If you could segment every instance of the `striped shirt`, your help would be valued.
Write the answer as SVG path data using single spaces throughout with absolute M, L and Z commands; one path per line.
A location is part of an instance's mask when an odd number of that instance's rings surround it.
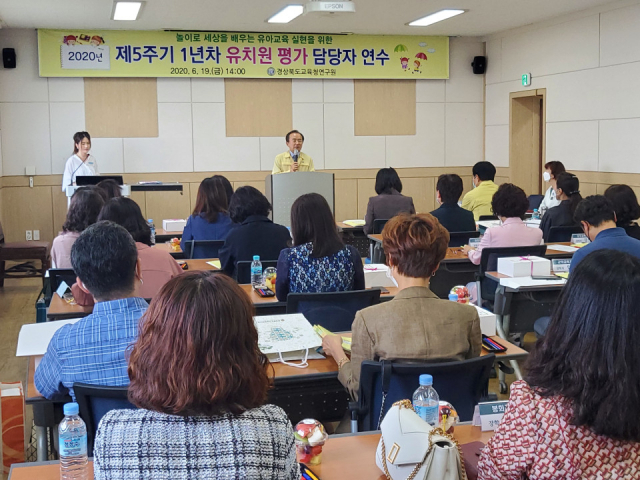
M 96 303 L 92 314 L 73 324 L 65 325 L 55 333 L 40 364 L 35 373 L 35 386 L 43 396 L 50 399 L 69 392 L 75 400 L 72 387 L 73 383 L 78 382 L 108 386 L 125 386 L 129 384 L 125 354 L 127 347 L 136 341 L 138 334 L 138 321 L 149 306 L 142 298 L 126 298 L 117 300 Z

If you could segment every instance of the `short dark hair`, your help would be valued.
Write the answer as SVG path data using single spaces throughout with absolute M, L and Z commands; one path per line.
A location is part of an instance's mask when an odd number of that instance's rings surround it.
M 492 210 L 496 216 L 503 216 L 509 218 L 524 218 L 529 206 L 529 201 L 524 191 L 519 187 L 510 183 L 506 183 L 500 185 L 492 199 Z
M 621 227 L 625 227 L 630 225 L 640 217 L 640 207 L 635 192 L 630 186 L 622 184 L 616 184 L 608 187 L 604 194 L 605 197 L 611 201 L 616 215 L 617 225 Z
M 561 173 L 565 172 L 566 170 L 562 162 L 558 161 L 549 161 L 544 165 L 545 171 L 546 169 L 550 170 L 551 174 L 554 178 L 558 176 Z
M 300 132 L 297 130 L 291 130 L 293 131 L 288 132 L 285 137 L 287 144 L 289 141 L 290 135 L 296 133 L 300 135 L 303 141 L 304 141 L 304 135 Z
M 140 332 L 137 342 L 130 347 L 128 372 L 130 380 L 128 391 L 130 401 L 138 407 L 174 415 L 217 415 L 229 412 L 236 415 L 265 404 L 269 385 L 269 359 L 259 350 L 258 333 L 253 320 L 254 307 L 247 294 L 228 276 L 208 271 L 193 271 L 174 277 L 163 286 L 140 321 Z
M 615 221 L 615 211 L 613 205 L 609 199 L 601 195 L 593 195 L 585 198 L 579 203 L 574 214 L 574 220 L 578 223 L 584 221 L 593 226 L 597 227 L 608 221 Z
M 221 182 L 224 188 L 225 192 L 227 196 L 227 203 L 229 204 L 234 191 L 233 187 L 231 183 L 225 176 L 221 175 L 214 175 L 209 178 L 217 179 Z
M 590 253 L 573 270 L 552 313 L 550 324 L 544 337 L 538 341 L 526 364 L 526 379 L 531 386 L 539 388 L 543 395 L 564 397 L 571 402 L 573 412 L 571 423 L 578 426 L 585 425 L 597 434 L 624 441 L 640 442 L 640 417 L 637 412 L 640 395 L 640 350 L 637 346 L 640 330 L 637 309 L 637 300 L 640 296 L 640 260 L 624 252 L 602 249 Z
M 73 244 L 71 251 L 71 264 L 76 275 L 96 299 L 100 301 L 117 299 L 127 295 L 133 291 L 138 254 L 134 240 L 125 228 L 113 222 L 102 221 L 87 228 Z
M 487 161 L 482 161 L 475 164 L 472 169 L 472 175 L 475 176 L 477 175 L 481 181 L 494 181 L 496 173 L 496 169 L 494 165 Z
M 248 217 L 253 215 L 268 216 L 271 210 L 271 205 L 266 197 L 258 190 L 254 187 L 250 186 L 244 186 L 237 189 L 232 196 L 229 208 L 230 219 L 235 223 L 243 223 Z
M 106 197 L 105 202 L 113 198 L 121 197 L 122 195 L 121 188 L 115 180 L 111 179 L 107 179 L 100 181 L 97 185 L 98 188 L 105 192 Z
M 311 242 L 313 249 L 311 256 L 318 258 L 333 255 L 345 247 L 338 233 L 334 217 L 325 198 L 318 193 L 310 193 L 300 196 L 293 204 L 291 210 L 291 231 L 295 247 Z
M 456 174 L 444 174 L 439 176 L 436 187 L 436 189 L 440 194 L 441 199 L 443 203 L 457 203 L 464 189 L 462 178 Z
M 389 194 L 393 189 L 401 193 L 403 188 L 402 183 L 395 169 L 391 167 L 383 168 L 378 171 L 376 175 L 375 190 L 378 195 L 385 193 Z
M 562 172 L 557 175 L 556 180 L 556 189 L 561 189 L 565 195 L 569 198 L 570 206 L 570 210 L 572 214 L 575 213 L 577 206 L 582 200 L 579 188 L 579 180 L 577 176 L 568 172 Z
M 103 207 L 97 221 L 111 221 L 123 227 L 128 231 L 135 241 L 151 246 L 151 230 L 149 224 L 145 220 L 138 205 L 134 200 L 124 197 L 119 197 L 109 200 Z
M 72 196 L 66 218 L 62 228 L 64 232 L 75 232 L 80 233 L 88 227 L 96 222 L 99 214 L 104 204 L 104 200 L 95 187 L 84 187 L 76 190 Z
M 201 215 L 208 223 L 213 223 L 217 221 L 219 213 L 227 212 L 228 206 L 228 201 L 227 196 L 223 182 L 218 178 L 210 177 L 204 179 L 199 186 L 195 206 L 192 215 L 195 216 Z
M 74 154 L 78 153 L 78 150 L 76 146 L 79 142 L 80 144 L 84 138 L 86 138 L 90 141 L 88 142 L 91 143 L 91 138 L 89 133 L 85 131 L 80 131 L 82 132 L 76 132 L 73 137 L 74 145 Z

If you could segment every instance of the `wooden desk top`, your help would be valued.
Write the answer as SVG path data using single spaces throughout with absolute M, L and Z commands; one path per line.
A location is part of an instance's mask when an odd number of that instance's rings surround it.
M 336 222 L 336 224 L 339 230 L 364 231 L 363 230 L 364 226 L 363 225 L 357 226 L 352 226 L 347 224 L 343 222 Z
M 375 453 L 380 437 L 379 433 L 356 435 L 330 436 L 323 448 L 322 463 L 311 468 L 322 480 L 384 480 L 385 477 L 375 464 Z M 30 466 L 29 464 L 21 464 L 12 468 L 9 480 L 59 480 L 59 464 L 56 462 L 45 465 Z M 469 425 L 460 425 L 455 427 L 454 436 L 462 444 L 478 441 L 486 443 L 492 438 L 494 432 L 482 432 L 480 428 Z M 93 463 L 89 461 L 90 467 L 89 480 L 93 480 Z
M 257 306 L 272 304 L 277 304 L 286 305 L 286 302 L 279 302 L 275 296 L 271 297 L 261 297 L 255 292 L 250 284 L 241 284 L 240 286 L 249 296 L 254 305 Z M 396 287 L 386 287 L 389 293 L 382 293 L 380 297 L 392 297 L 396 295 L 398 288 Z
M 183 231 L 167 231 L 161 228 L 156 228 L 156 236 L 160 235 L 165 236 L 178 237 L 178 238 L 182 237 L 183 233 Z
M 152 248 L 159 250 L 165 251 L 168 253 L 172 253 L 174 254 L 179 253 L 183 253 L 179 245 L 177 250 L 173 250 L 169 242 L 164 242 L 162 243 L 156 243 Z

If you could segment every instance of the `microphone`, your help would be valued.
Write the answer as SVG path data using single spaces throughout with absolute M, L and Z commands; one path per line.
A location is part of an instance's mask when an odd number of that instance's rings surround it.
M 294 161 L 295 162 L 297 163 L 299 155 L 299 151 L 296 149 L 295 148 L 292 157 Z
M 84 163 L 85 162 L 81 162 L 81 163 L 72 173 L 70 178 L 70 182 L 69 186 L 73 185 L 73 179 L 75 174 Z M 87 158 L 88 160 L 88 157 Z

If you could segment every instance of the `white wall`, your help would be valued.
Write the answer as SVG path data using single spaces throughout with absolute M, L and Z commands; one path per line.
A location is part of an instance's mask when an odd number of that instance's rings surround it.
M 486 45 L 488 61 L 486 80 L 486 159 L 500 166 L 509 166 L 509 92 L 546 88 L 547 113 L 546 160 L 561 160 L 569 170 L 640 173 L 640 91 L 637 80 L 640 76 L 640 1 L 623 1 L 569 16 L 488 37 Z M 532 85 L 528 88 L 522 87 L 520 78 L 523 73 L 532 73 Z
M 471 165 L 483 158 L 483 123 L 484 77 L 472 74 L 470 65 L 474 56 L 484 54 L 484 43 L 477 39 L 451 39 L 450 80 L 420 80 L 416 86 L 417 135 L 413 136 L 355 137 L 354 132 L 354 96 L 352 80 L 293 80 L 293 125 L 305 134 L 305 151 L 312 156 L 318 169 L 336 169 L 392 167 L 462 166 Z M 220 79 L 183 79 L 159 78 L 158 83 L 158 103 L 159 138 L 93 139 L 93 152 L 103 173 L 222 171 L 240 171 L 271 170 L 274 156 L 286 149 L 284 138 L 227 138 L 225 134 L 224 81 Z M 65 161 L 72 152 L 72 133 L 84 129 L 84 92 L 82 79 L 39 78 L 38 74 L 36 33 L 32 30 L 1 29 L 0 47 L 14 47 L 17 54 L 17 69 L 0 69 L 0 138 L 1 152 L 0 175 L 24 175 L 25 166 L 35 166 L 37 175 L 62 174 Z

